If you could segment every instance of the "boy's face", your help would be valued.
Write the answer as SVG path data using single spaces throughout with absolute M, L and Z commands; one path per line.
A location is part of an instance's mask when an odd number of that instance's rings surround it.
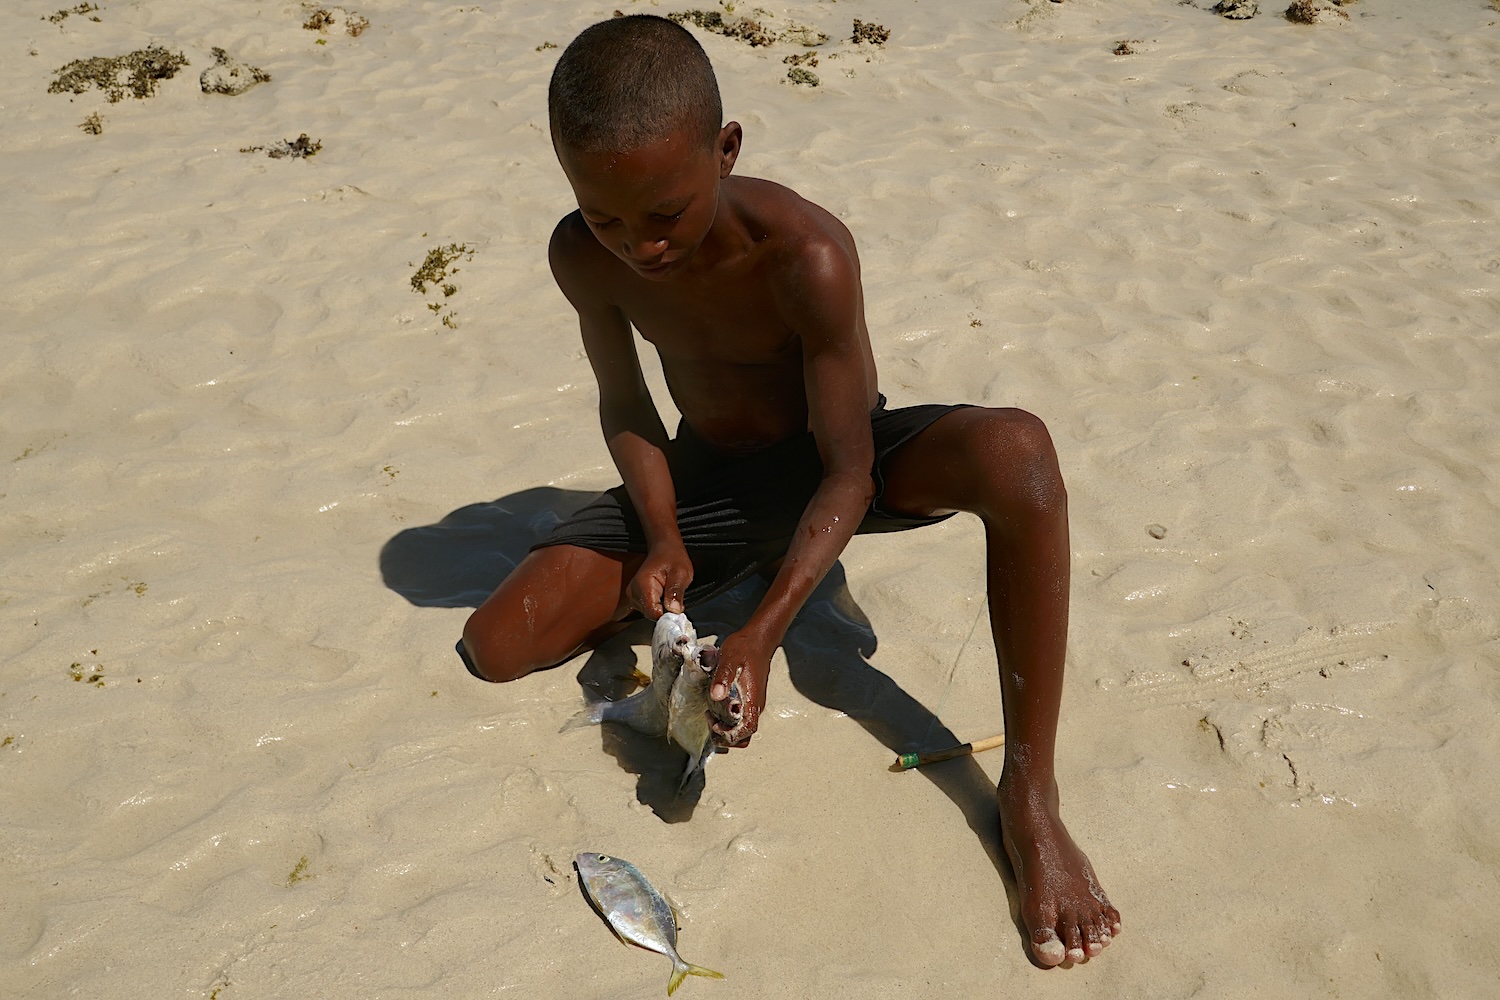
M 717 213 L 720 183 L 731 171 L 739 149 L 741 130 L 736 122 L 723 127 L 713 147 L 705 147 L 699 134 L 681 128 L 656 143 L 625 152 L 584 152 L 560 146 L 558 157 L 575 193 L 582 214 L 599 242 L 645 279 L 666 281 L 694 255 L 710 230 Z

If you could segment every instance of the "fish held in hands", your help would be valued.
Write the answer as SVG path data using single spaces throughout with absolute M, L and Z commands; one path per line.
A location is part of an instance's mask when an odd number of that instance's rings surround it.
M 597 852 L 581 852 L 573 860 L 591 903 L 621 940 L 669 957 L 673 964 L 667 990 L 670 997 L 688 974 L 718 979 L 724 978 L 721 973 L 686 962 L 679 955 L 676 948 L 678 926 L 672 907 L 634 865 L 627 861 Z
M 679 785 L 679 793 L 715 752 L 711 731 L 712 710 L 707 693 L 718 662 L 718 650 L 713 636 L 700 641 L 693 626 L 684 614 L 667 612 L 658 619 L 652 638 L 652 679 L 647 687 L 620 701 L 594 701 L 564 726 L 564 730 L 610 721 L 619 722 L 650 736 L 668 736 L 688 753 L 689 759 Z
M 669 613 L 659 619 L 652 637 L 652 672 L 648 686 L 628 697 L 617 701 L 600 700 L 589 702 L 583 710 L 564 725 L 563 731 L 606 722 L 619 722 L 647 735 L 666 736 L 669 720 L 668 703 L 672 689 L 683 664 L 685 651 L 696 642 L 696 636 L 684 615 L 673 615 Z
M 718 664 L 718 647 L 709 644 L 698 646 L 693 656 L 685 657 L 670 694 L 668 706 L 668 736 L 688 753 L 689 760 L 679 783 L 679 795 L 694 775 L 701 770 L 716 750 L 712 741 L 710 707 L 708 692 L 710 682 Z

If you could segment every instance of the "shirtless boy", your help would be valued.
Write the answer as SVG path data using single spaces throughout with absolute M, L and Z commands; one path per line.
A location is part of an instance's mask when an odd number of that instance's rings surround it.
M 1070 558 L 1065 491 L 1050 435 L 1039 418 L 1018 409 L 936 406 L 885 409 L 865 322 L 858 255 L 851 235 L 834 216 L 776 183 L 732 175 L 744 134 L 739 123 L 725 123 L 709 59 L 689 32 L 665 18 L 618 16 L 588 28 L 564 51 L 552 78 L 549 101 L 553 145 L 580 207 L 558 223 L 548 250 L 555 280 L 578 313 L 584 346 L 599 385 L 601 429 L 624 483 L 562 525 L 521 563 L 467 622 L 462 642 L 471 670 L 486 680 L 508 681 L 559 664 L 617 632 L 635 612 L 652 619 L 721 593 L 756 571 L 775 577 L 744 627 L 724 639 L 710 697 L 724 703 L 736 681 L 743 700 L 726 707 L 738 724 L 716 732 L 724 746 L 746 747 L 765 707 L 771 658 L 796 614 L 855 533 L 916 527 L 967 510 L 984 523 L 990 620 L 998 656 L 1007 743 L 997 798 L 1003 843 L 1015 871 L 1035 960 L 1049 966 L 1097 955 L 1120 930 L 1120 918 L 1060 818 L 1053 763 L 1066 645 Z M 631 327 L 656 349 L 683 423 L 670 439 L 642 378 Z

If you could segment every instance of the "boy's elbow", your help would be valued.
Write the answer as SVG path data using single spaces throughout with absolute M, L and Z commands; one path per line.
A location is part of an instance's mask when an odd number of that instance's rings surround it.
M 847 491 L 858 496 L 863 508 L 867 508 L 874 500 L 876 493 L 876 485 L 872 472 L 865 468 L 849 467 L 851 468 L 830 470 L 825 479 L 837 484 L 841 492 Z

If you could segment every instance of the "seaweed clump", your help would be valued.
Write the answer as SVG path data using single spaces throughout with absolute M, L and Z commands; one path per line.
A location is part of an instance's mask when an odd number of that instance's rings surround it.
M 752 47 L 770 46 L 777 41 L 776 34 L 767 30 L 760 22 L 744 17 L 726 21 L 720 11 L 688 10 L 667 14 L 669 19 L 679 24 L 691 23 L 704 30 L 744 41 Z
M 853 30 L 851 41 L 857 44 L 867 42 L 877 46 L 883 46 L 890 36 L 890 31 L 880 24 L 868 22 L 855 18 L 853 22 Z
M 240 148 L 241 153 L 251 153 L 265 151 L 270 158 L 283 158 L 304 159 L 315 155 L 322 147 L 321 140 L 311 140 L 306 133 L 301 133 L 296 140 L 286 140 L 267 146 L 260 145 Z
M 688 10 L 667 14 L 669 19 L 679 24 L 692 24 L 706 31 L 746 42 L 752 47 L 769 46 L 778 42 L 791 42 L 814 48 L 828 41 L 828 36 L 814 28 L 794 22 L 778 33 L 757 20 L 747 17 L 726 20 L 721 12 L 705 10 Z M 727 9 L 732 10 L 734 5 L 729 4 Z M 756 11 L 768 16 L 768 12 Z
M 286 884 L 289 888 L 297 883 L 315 877 L 307 872 L 310 864 L 309 859 L 306 855 L 302 855 L 287 877 Z
M 307 30 L 324 32 L 341 25 L 350 36 L 357 37 L 370 25 L 369 20 L 356 12 L 350 11 L 340 7 L 320 8 L 313 11 L 302 26 Z
M 820 78 L 809 70 L 799 67 L 793 67 L 787 71 L 787 79 L 795 85 L 814 87 L 820 86 Z
M 53 14 L 45 17 L 44 19 L 61 27 L 64 21 L 73 14 L 82 15 L 91 14 L 100 9 L 99 5 L 85 1 L 71 8 L 60 9 Z M 102 19 L 97 16 L 90 16 L 88 20 L 99 23 Z
M 72 61 L 56 71 L 57 77 L 48 87 L 48 93 L 71 92 L 79 95 L 94 86 L 105 94 L 109 103 L 118 103 L 128 95 L 140 100 L 155 95 L 159 81 L 173 78 L 181 68 L 190 64 L 182 53 L 173 53 L 160 46 L 151 46 L 119 56 L 90 58 Z M 128 74 L 128 78 L 121 80 L 122 74 Z
M 74 682 L 86 683 L 99 688 L 105 687 L 104 673 L 102 665 L 96 665 L 92 670 L 85 668 L 81 662 L 75 662 L 70 665 L 69 674 Z
M 103 131 L 103 120 L 101 115 L 97 111 L 91 113 L 77 126 L 86 133 L 92 135 L 100 135 Z
M 427 308 L 439 316 L 443 325 L 453 329 L 458 328 L 452 309 L 444 312 L 446 300 L 457 292 L 458 287 L 448 279 L 462 269 L 450 266 L 462 258 L 466 261 L 472 260 L 475 248 L 468 244 L 451 243 L 446 246 L 436 247 L 429 251 L 423 263 L 416 271 L 410 280 L 412 290 L 426 297 L 429 283 L 442 291 L 444 301 L 427 303 Z

